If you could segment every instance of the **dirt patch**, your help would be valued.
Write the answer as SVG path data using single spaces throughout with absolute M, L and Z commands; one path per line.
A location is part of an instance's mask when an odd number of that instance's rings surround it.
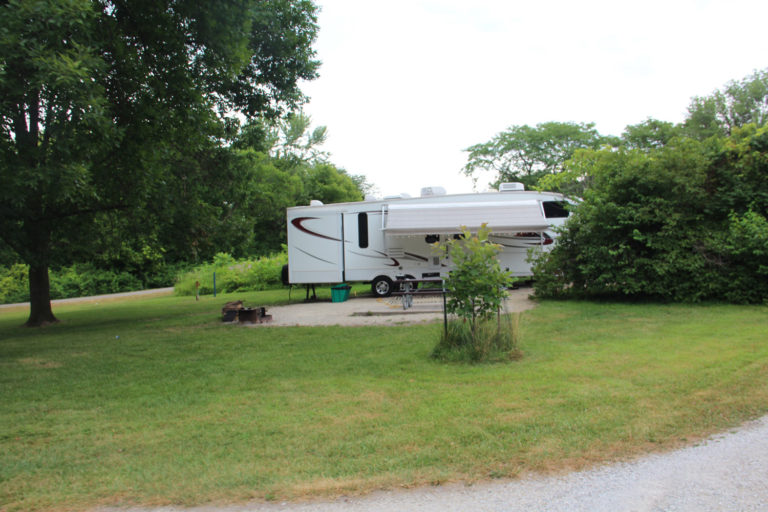
M 18 360 L 19 363 L 23 365 L 38 368 L 50 369 L 54 368 L 58 368 L 63 366 L 63 364 L 59 362 L 46 360 L 38 358 L 23 358 Z

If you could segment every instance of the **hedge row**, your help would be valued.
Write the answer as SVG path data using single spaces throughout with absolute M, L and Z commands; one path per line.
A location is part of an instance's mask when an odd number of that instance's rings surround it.
M 99 269 L 89 264 L 78 264 L 71 266 L 49 271 L 51 299 L 87 296 L 138 290 L 145 286 L 141 279 L 127 272 Z M 16 303 L 29 301 L 28 266 L 23 264 L 15 264 L 8 267 L 0 267 L 0 303 Z
M 165 266 L 161 272 L 142 278 L 125 271 L 99 269 L 91 264 L 77 264 L 50 271 L 51 298 L 56 299 L 124 292 L 173 285 L 175 280 L 175 294 L 180 295 L 194 295 L 196 291 L 196 281 L 200 283 L 200 294 L 209 294 L 213 292 L 213 277 L 215 271 L 217 292 L 256 291 L 279 287 L 282 266 L 287 263 L 287 253 L 283 252 L 274 255 L 253 260 L 237 260 L 228 254 L 222 253 L 216 255 L 213 262 L 195 267 L 189 271 L 179 274 L 179 267 Z M 8 267 L 0 266 L 0 303 L 5 304 L 29 301 L 28 265 L 15 264 Z

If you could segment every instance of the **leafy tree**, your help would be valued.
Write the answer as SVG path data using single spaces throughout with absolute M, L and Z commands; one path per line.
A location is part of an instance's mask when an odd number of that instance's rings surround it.
M 216 1 L 80 0 L 10 0 L 0 3 L 0 183 L 0 236 L 29 266 L 31 305 L 28 326 L 55 321 L 50 305 L 49 266 L 89 254 L 102 237 L 103 224 L 98 222 L 105 215 L 134 216 L 152 201 L 162 200 L 196 209 L 200 204 L 193 193 L 187 202 L 161 195 L 173 190 L 184 190 L 184 169 L 190 173 L 185 183 L 194 183 L 202 167 L 177 162 L 181 154 L 197 155 L 211 150 L 226 134 L 226 118 L 236 111 L 250 117 L 259 115 L 274 116 L 304 100 L 297 83 L 315 77 L 317 65 L 311 46 L 317 30 L 314 4 L 308 0 L 220 0 Z M 152 221 L 162 223 L 166 220 L 156 216 Z
M 582 148 L 575 151 L 563 164 L 560 172 L 543 176 L 536 187 L 543 190 L 557 191 L 568 195 L 581 197 L 593 183 L 592 170 L 599 166 L 598 160 L 605 158 L 613 150 L 606 152 L 596 150 L 592 148 Z M 608 139 L 604 140 L 615 148 L 634 149 L 647 151 L 662 148 L 675 138 L 683 135 L 682 126 L 671 123 L 650 118 L 641 123 L 627 126 L 619 139 Z
M 734 128 L 743 126 L 752 123 L 762 127 L 768 120 L 768 69 L 757 71 L 741 80 L 729 82 L 724 89 L 716 91 L 708 97 L 694 97 L 688 109 L 688 116 L 684 124 L 685 129 L 688 135 L 702 140 L 711 136 L 727 136 L 733 133 Z
M 234 252 L 234 256 L 257 255 L 266 255 L 279 250 L 282 243 L 286 243 L 286 208 L 298 205 L 298 198 L 302 196 L 304 187 L 300 177 L 280 168 L 277 161 L 265 154 L 250 150 L 245 150 L 234 155 L 234 162 L 242 181 L 240 204 L 233 204 L 233 212 L 241 218 L 242 232 L 249 235 L 247 250 Z
M 433 358 L 452 361 L 468 360 L 472 362 L 497 359 L 501 360 L 518 359 L 523 355 L 517 348 L 518 328 L 518 317 L 501 319 L 500 310 L 507 293 L 506 288 L 513 282 L 510 273 L 502 270 L 496 257 L 501 247 L 488 241 L 490 231 L 484 224 L 475 236 L 462 226 L 462 236 L 436 245 L 437 251 L 449 256 L 454 267 L 445 282 L 447 293 L 447 311 L 458 316 L 459 320 L 450 321 L 432 353 Z
M 2 238 L 0 238 L 0 266 L 9 266 L 14 264 L 19 261 L 18 256 L 8 245 L 3 242 Z
M 580 197 L 593 183 L 592 170 L 598 166 L 596 160 L 604 159 L 605 153 L 591 148 L 583 148 L 575 151 L 568 160 L 563 163 L 561 172 L 543 176 L 539 182 L 537 188 L 544 190 L 558 191 L 568 195 Z M 615 148 L 634 149 L 648 151 L 661 148 L 670 143 L 677 137 L 685 137 L 683 126 L 673 123 L 649 118 L 641 123 L 627 126 L 619 139 L 606 138 L 605 143 Z
M 254 118 L 242 125 L 233 121 L 228 127 L 232 133 L 230 137 L 232 141 L 230 148 L 240 150 L 252 150 L 266 154 L 270 152 L 276 141 L 271 127 L 272 123 L 263 118 Z
M 662 147 L 668 143 L 674 138 L 682 135 L 682 127 L 673 123 L 650 118 L 643 122 L 635 125 L 630 125 L 625 128 L 620 140 L 620 144 L 629 149 L 652 149 Z
M 304 203 L 315 198 L 325 203 L 333 203 L 355 201 L 359 201 L 364 198 L 360 187 L 356 181 L 342 169 L 337 168 L 331 164 L 325 163 L 318 163 L 304 170 Z
M 304 192 L 295 204 L 305 204 L 313 198 L 328 203 L 359 201 L 370 187 L 363 175 L 352 175 L 329 162 L 330 155 L 319 148 L 327 140 L 327 130 L 325 126 L 311 128 L 311 117 L 301 112 L 296 112 L 277 122 L 267 135 L 270 146 L 270 154 L 274 156 L 279 167 L 299 176 L 304 184 Z
M 562 171 L 564 163 L 580 148 L 597 148 L 610 140 L 598 133 L 593 124 L 553 122 L 539 123 L 534 127 L 526 125 L 511 127 L 507 130 L 496 135 L 490 141 L 472 146 L 468 150 L 468 162 L 464 168 L 464 173 L 472 177 L 478 170 L 491 171 L 495 174 L 493 186 L 497 186 L 500 182 L 520 181 L 528 188 L 534 188 L 544 176 Z
M 237 186 L 226 194 L 233 199 L 228 202 L 228 222 L 234 222 L 239 233 L 230 233 L 230 240 L 241 240 L 244 233 L 250 233 L 249 243 L 243 248 L 230 246 L 227 250 L 237 257 L 248 255 L 264 255 L 279 250 L 281 244 L 286 242 L 285 208 L 308 203 L 313 199 L 328 203 L 362 200 L 365 184 L 364 178 L 350 175 L 327 161 L 327 155 L 318 148 L 324 140 L 325 129 L 310 130 L 310 117 L 299 114 L 288 117 L 288 121 L 268 122 L 262 120 L 245 125 L 234 141 L 228 166 L 232 169 L 231 174 Z M 292 134 L 288 140 L 278 133 L 283 130 L 291 130 Z M 219 250 L 228 246 L 218 243 Z
M 327 139 L 327 127 L 321 126 L 311 129 L 311 117 L 301 112 L 296 112 L 279 121 L 269 134 L 272 145 L 272 154 L 279 159 L 289 160 L 297 164 L 309 164 L 327 161 L 329 156 L 327 152 L 318 149 Z

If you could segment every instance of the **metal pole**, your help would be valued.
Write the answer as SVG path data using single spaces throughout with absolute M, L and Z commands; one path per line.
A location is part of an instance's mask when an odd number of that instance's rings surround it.
M 444 333 L 446 337 L 447 335 L 447 315 L 446 298 L 446 294 L 445 283 L 443 279 L 442 281 L 442 290 L 443 302 L 444 324 Z

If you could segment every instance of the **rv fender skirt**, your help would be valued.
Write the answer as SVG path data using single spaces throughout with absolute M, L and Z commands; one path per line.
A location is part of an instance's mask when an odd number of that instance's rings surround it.
M 386 297 L 390 296 L 393 290 L 393 282 L 389 277 L 385 276 L 377 276 L 371 283 L 371 287 L 373 295 L 377 297 Z
M 288 264 L 286 264 L 282 266 L 281 273 L 281 279 L 282 283 L 285 287 L 290 285 L 289 280 L 289 268 Z

